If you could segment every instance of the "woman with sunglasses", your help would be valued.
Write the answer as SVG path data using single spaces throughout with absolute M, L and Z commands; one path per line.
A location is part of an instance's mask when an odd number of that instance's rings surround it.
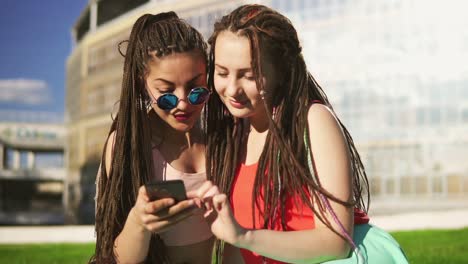
M 199 124 L 200 114 L 210 94 L 206 88 L 207 46 L 199 32 L 182 20 L 173 11 L 156 15 L 147 14 L 140 17 L 135 23 L 132 29 L 125 54 L 122 88 L 118 113 L 111 127 L 102 158 L 102 163 L 97 181 L 96 230 L 97 235 L 96 250 L 91 262 L 106 263 L 209 263 L 211 259 L 212 241 L 212 234 L 197 205 L 197 200 L 189 195 L 189 199 L 176 203 L 172 197 L 150 201 L 144 185 L 156 181 L 181 179 L 189 193 L 203 187 L 202 193 L 210 191 L 211 183 L 206 184 L 204 135 Z
M 367 210 L 368 181 L 362 162 L 350 134 L 335 114 L 324 92 L 307 70 L 296 31 L 288 19 L 270 8 L 260 5 L 245 5 L 236 9 L 215 24 L 214 32 L 209 41 L 210 53 L 209 86 L 216 90 L 207 105 L 207 162 L 208 176 L 216 182 L 224 194 L 212 196 L 213 206 L 211 230 L 216 237 L 223 241 L 217 248 L 217 257 L 222 256 L 222 245 L 232 244 L 240 248 L 245 262 L 249 264 L 272 263 L 322 263 L 328 261 L 338 264 L 373 263 L 408 263 L 397 242 L 387 233 L 368 223 Z

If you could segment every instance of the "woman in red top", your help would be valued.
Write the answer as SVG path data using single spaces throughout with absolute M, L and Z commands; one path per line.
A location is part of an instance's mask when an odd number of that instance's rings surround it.
M 404 255 L 394 240 L 384 232 L 367 224 L 363 230 L 356 228 L 356 223 L 366 223 L 368 182 L 361 160 L 350 135 L 334 112 L 325 94 L 306 68 L 297 34 L 289 20 L 270 8 L 259 5 L 245 5 L 236 9 L 216 23 L 214 32 L 209 41 L 211 46 L 210 59 L 209 86 L 217 91 L 207 105 L 207 157 L 208 175 L 225 194 L 214 195 L 212 204 L 214 208 L 212 231 L 220 240 L 241 248 L 245 263 L 316 263 L 340 259 L 354 263 L 359 256 L 370 263 L 407 263 Z M 377 237 L 390 242 L 375 246 L 384 250 L 363 253 L 357 250 L 366 238 Z M 218 260 L 222 255 L 222 242 L 217 248 Z

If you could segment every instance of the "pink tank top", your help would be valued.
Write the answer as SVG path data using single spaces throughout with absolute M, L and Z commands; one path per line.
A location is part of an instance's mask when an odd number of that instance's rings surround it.
M 188 245 L 204 241 L 211 237 L 212 234 L 209 226 L 203 217 L 202 213 L 191 216 L 176 224 L 170 229 L 160 234 L 160 236 L 167 246 L 181 246 Z M 186 173 L 177 170 L 167 163 L 159 151 L 155 148 L 153 148 L 153 157 L 155 173 L 155 180 L 182 180 L 185 185 L 186 191 L 196 190 L 199 187 L 206 181 L 206 172 L 196 173 Z

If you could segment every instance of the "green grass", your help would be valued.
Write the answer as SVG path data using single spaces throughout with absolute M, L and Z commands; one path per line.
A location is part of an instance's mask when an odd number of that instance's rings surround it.
M 32 244 L 10 245 L 0 245 L 0 263 L 23 264 L 67 264 L 65 263 L 74 264 L 80 264 L 87 263 L 94 251 L 95 243 L 90 243 L 88 244 Z
M 464 264 L 468 263 L 468 228 L 463 229 L 445 230 L 435 230 L 413 231 L 397 232 L 391 233 L 404 250 L 411 264 Z
M 463 229 L 449 230 L 436 230 L 414 231 L 397 232 L 391 233 L 400 244 L 404 250 L 411 264 L 457 264 L 468 263 L 468 228 Z M 46 244 L 0 245 L 0 263 L 23 264 L 46 264 L 86 263 L 94 251 L 94 242 L 87 244 Z

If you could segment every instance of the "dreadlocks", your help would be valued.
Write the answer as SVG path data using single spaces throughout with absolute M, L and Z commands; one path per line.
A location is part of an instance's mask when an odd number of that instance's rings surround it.
M 199 51 L 206 61 L 207 56 L 206 52 L 207 46 L 199 32 L 182 20 L 173 11 L 156 15 L 146 14 L 140 17 L 135 23 L 132 29 L 125 54 L 120 51 L 125 58 L 119 110 L 117 116 L 113 121 L 109 134 L 115 132 L 115 143 L 111 162 L 112 166 L 110 171 L 106 171 L 105 166 L 101 166 L 101 173 L 98 177 L 98 189 L 96 213 L 96 231 L 97 237 L 95 253 L 90 262 L 105 263 L 116 263 L 114 252 L 114 241 L 123 228 L 130 210 L 135 203 L 139 187 L 148 182 L 153 172 L 152 156 L 150 140 L 149 118 L 147 114 L 146 107 L 148 96 L 144 88 L 144 77 L 148 73 L 147 64 L 150 60 L 156 57 L 160 58 L 173 53 L 195 51 Z M 149 253 L 145 263 L 170 263 L 163 241 L 156 234 L 151 237 Z M 106 158 L 105 145 L 102 161 Z
M 308 155 L 313 159 L 308 135 L 307 115 L 311 102 L 318 101 L 332 109 L 325 93 L 308 71 L 301 52 L 301 48 L 296 31 L 288 19 L 270 8 L 260 5 L 245 5 L 236 9 L 215 24 L 213 33 L 209 40 L 210 48 L 210 62 L 215 61 L 215 48 L 218 35 L 224 31 L 230 31 L 249 40 L 251 51 L 251 65 L 258 91 L 266 93 L 264 103 L 269 121 L 269 129 L 264 148 L 259 160 L 254 186 L 252 208 L 259 203 L 259 194 L 263 192 L 263 226 L 258 228 L 275 227 L 275 212 L 279 213 L 283 230 L 286 226 L 285 211 L 286 199 L 294 194 L 298 194 L 302 202 L 310 207 L 318 218 L 337 234 L 348 240 L 345 236 L 333 228 L 326 215 L 327 205 L 322 196 L 348 207 L 355 207 L 367 211 L 369 196 L 365 202 L 364 195 L 368 194 L 369 185 L 362 162 L 351 137 L 344 125 L 338 120 L 346 139 L 351 158 L 353 185 L 353 201 L 343 201 L 335 197 L 322 187 L 315 169 L 308 166 Z M 231 195 L 231 188 L 239 161 L 239 156 L 243 134 L 245 130 L 243 122 L 232 116 L 217 94 L 212 97 L 207 106 L 207 168 L 208 178 L 215 182 L 223 192 Z M 266 88 L 261 78 L 267 73 L 264 69 L 271 65 L 278 82 Z M 214 90 L 214 64 L 210 63 L 208 87 Z M 222 258 L 222 247 L 218 242 L 217 251 L 218 260 Z M 309 194 L 303 191 L 305 186 L 309 190 Z M 318 205 L 314 207 L 313 202 Z

